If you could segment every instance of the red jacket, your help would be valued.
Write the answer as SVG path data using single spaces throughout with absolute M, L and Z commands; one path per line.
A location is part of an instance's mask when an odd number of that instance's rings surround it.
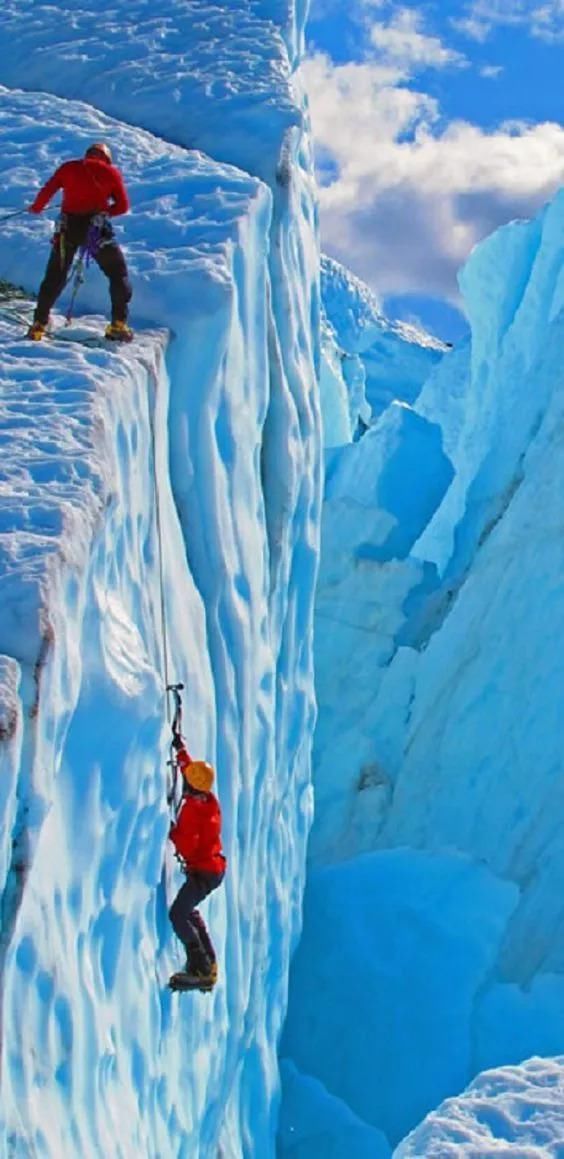
M 226 867 L 226 860 L 221 848 L 221 812 L 218 800 L 211 792 L 205 793 L 187 791 L 183 797 L 175 823 L 171 828 L 169 836 L 189 870 L 214 873 L 223 873 Z M 178 752 L 178 761 L 181 767 L 191 764 L 191 759 L 184 748 Z
M 226 862 L 221 846 L 221 814 L 218 801 L 212 793 L 189 793 L 184 795 L 176 821 L 170 831 L 170 838 L 189 870 L 214 873 L 221 873 L 225 870 Z
M 109 163 L 95 157 L 82 158 L 62 164 L 40 190 L 30 208 L 30 212 L 40 213 L 60 188 L 63 192 L 62 211 L 71 214 L 88 214 L 105 213 L 113 217 L 126 213 L 129 208 L 129 199 L 119 170 Z

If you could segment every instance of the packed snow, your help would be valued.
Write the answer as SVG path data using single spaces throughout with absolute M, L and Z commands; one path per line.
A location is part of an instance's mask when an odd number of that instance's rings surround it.
M 534 1159 L 561 1159 L 564 1134 L 564 1059 L 532 1059 L 521 1066 L 488 1071 L 475 1080 L 460 1098 L 448 1100 L 402 1143 L 395 1153 L 397 1159 L 458 1159 L 463 1156 L 467 1159 Z
M 207 0 L 161 0 L 157 11 L 152 0 L 120 0 L 108 9 L 93 0 L 75 0 L 68 10 L 65 3 L 37 6 L 34 0 L 4 0 L 0 23 L 2 35 L 0 80 L 11 88 L 24 88 L 76 99 L 132 125 L 142 126 L 166 141 L 202 150 L 219 161 L 228 161 L 271 182 L 290 174 L 292 142 L 299 145 L 303 113 L 291 78 L 302 48 L 306 0 L 235 0 L 231 3 L 214 3 Z

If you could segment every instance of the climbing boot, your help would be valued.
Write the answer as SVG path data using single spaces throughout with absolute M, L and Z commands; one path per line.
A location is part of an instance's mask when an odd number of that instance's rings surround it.
M 216 962 L 203 964 L 191 965 L 187 962 L 184 972 L 184 976 L 188 985 L 201 988 L 207 990 L 211 990 L 216 985 L 218 978 L 218 968 Z
M 134 336 L 133 330 L 129 327 L 127 323 L 123 321 L 113 321 L 107 327 L 105 333 L 105 338 L 109 340 L 121 342 L 131 342 Z
M 25 337 L 33 341 L 38 341 L 42 340 L 46 332 L 46 325 L 40 322 L 34 321 L 30 326 Z
M 218 962 L 212 962 L 210 958 L 199 949 L 193 947 L 190 951 L 184 968 L 182 972 L 188 978 L 195 984 L 200 981 L 204 985 L 212 987 L 218 980 Z

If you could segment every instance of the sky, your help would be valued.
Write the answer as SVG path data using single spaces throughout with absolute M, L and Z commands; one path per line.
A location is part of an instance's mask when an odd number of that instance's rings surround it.
M 457 341 L 467 330 L 456 275 L 476 242 L 511 219 L 533 216 L 564 181 L 564 95 L 562 81 L 564 50 L 564 0 L 431 0 L 427 3 L 397 3 L 392 0 L 311 0 L 307 58 L 303 67 L 309 97 L 319 179 L 322 245 L 325 251 L 342 262 L 371 286 L 389 316 L 418 322 L 447 341 Z

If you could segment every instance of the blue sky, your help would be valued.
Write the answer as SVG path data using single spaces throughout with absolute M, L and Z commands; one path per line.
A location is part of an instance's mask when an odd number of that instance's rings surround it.
M 564 103 L 562 73 L 564 42 L 564 0 L 444 0 L 440 3 L 397 3 L 387 0 L 312 0 L 305 76 L 309 93 L 321 190 L 321 219 L 323 247 L 371 284 L 389 315 L 418 320 L 443 338 L 455 341 L 465 330 L 455 274 L 474 245 L 497 226 L 513 218 L 533 215 L 564 181 Z

